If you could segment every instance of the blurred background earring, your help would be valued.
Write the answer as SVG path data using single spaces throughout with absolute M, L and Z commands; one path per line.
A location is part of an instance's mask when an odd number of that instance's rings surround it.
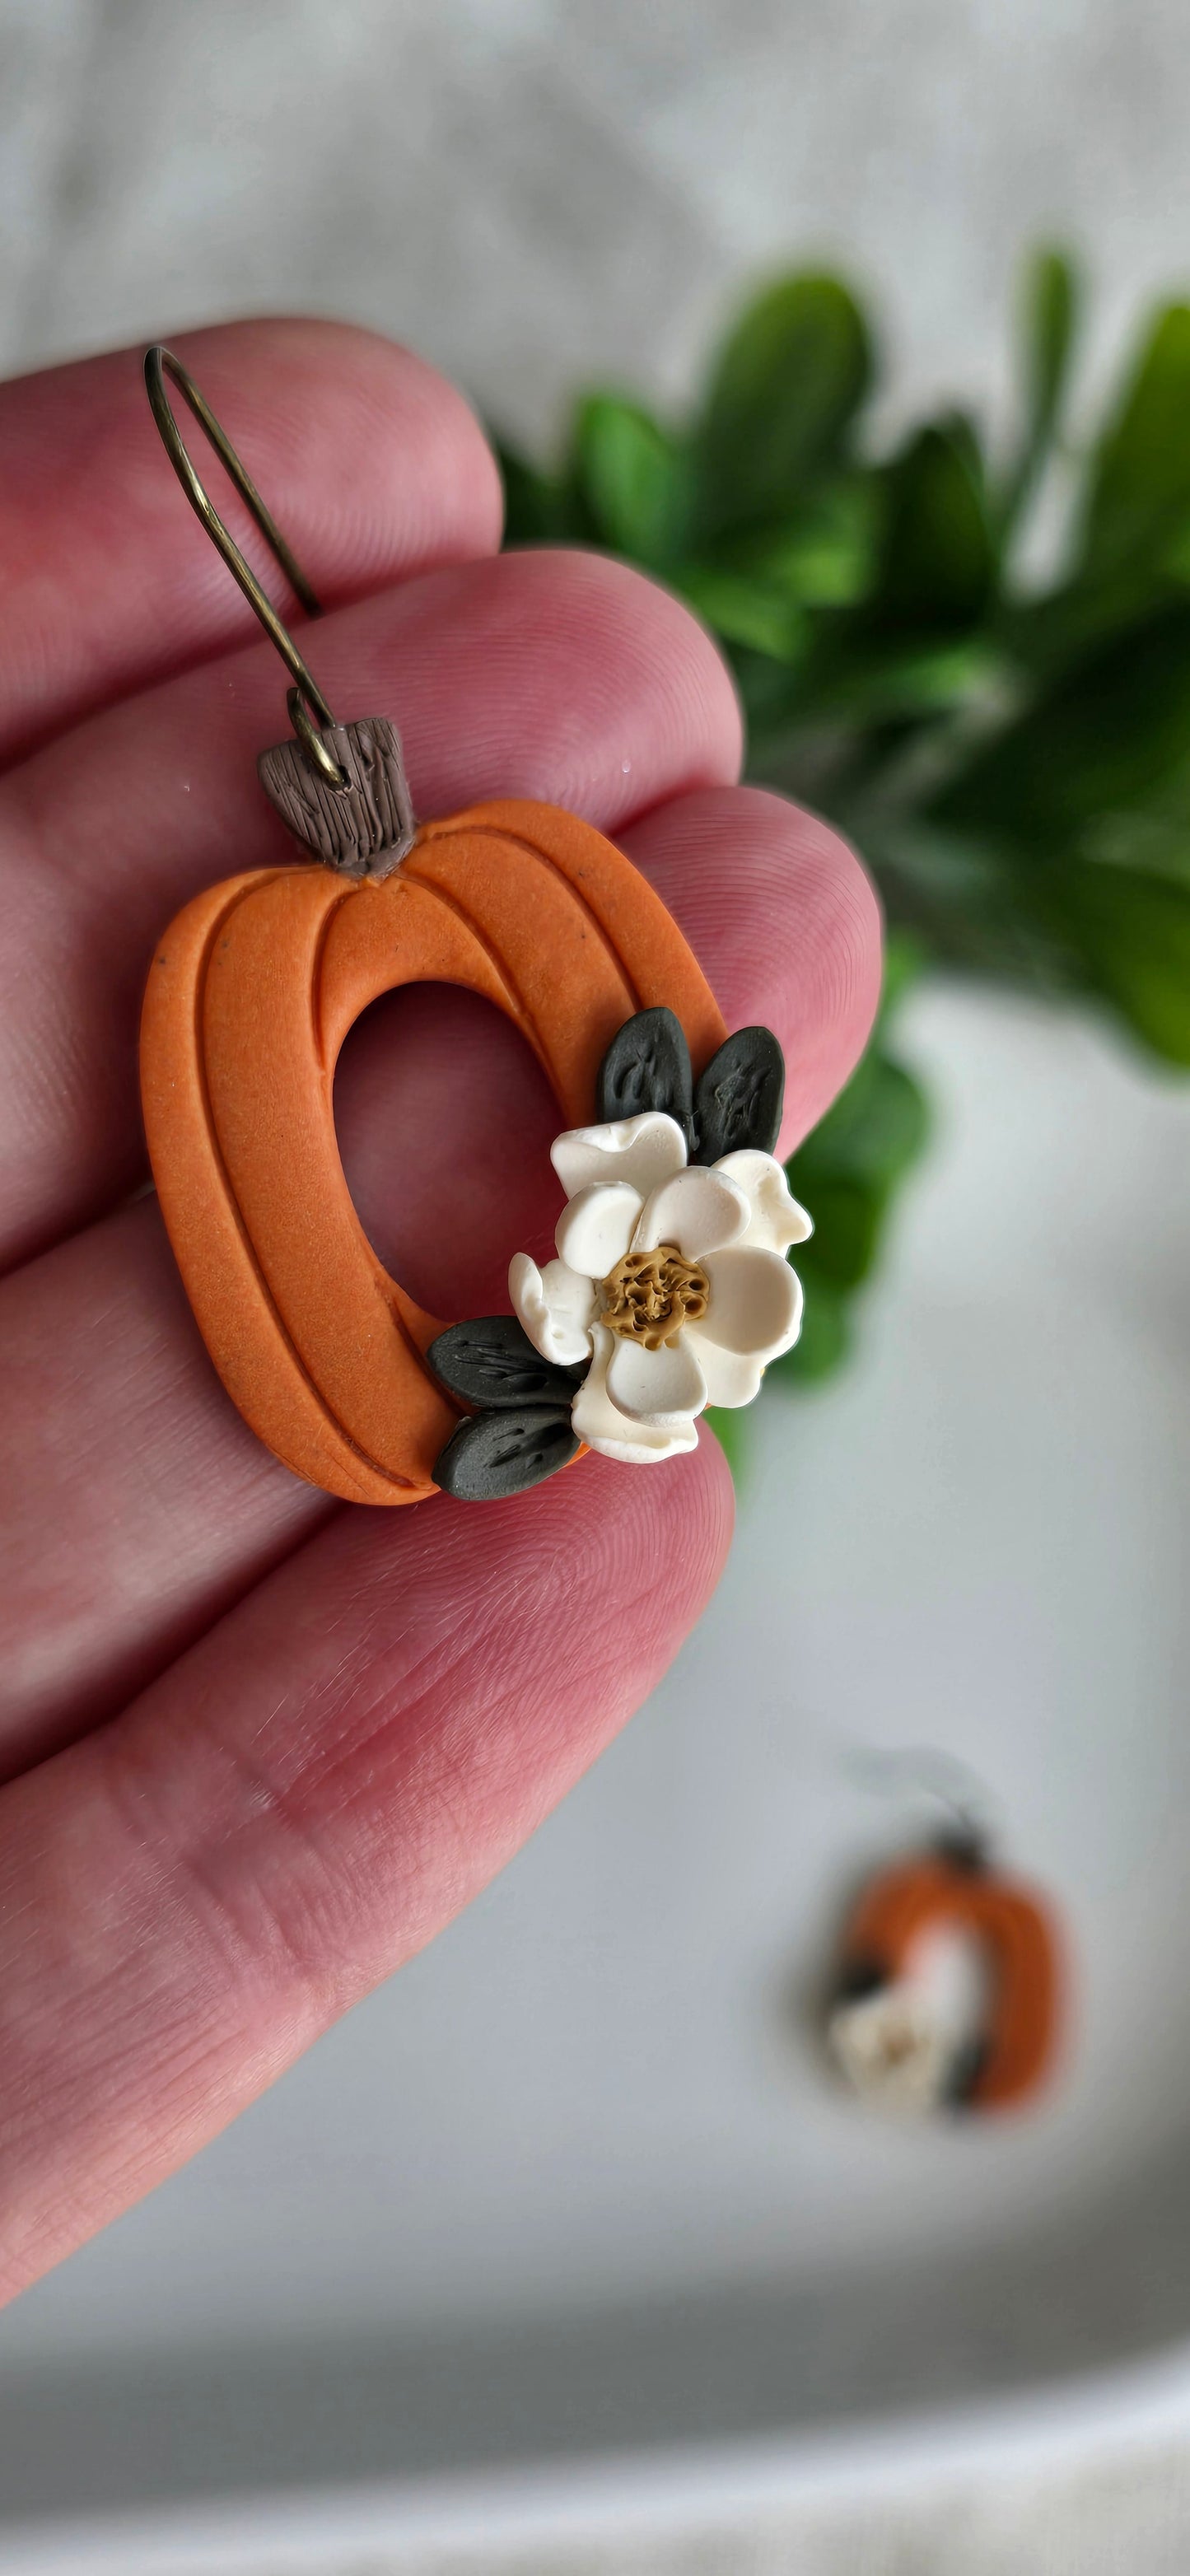
M 1062 2033 L 1065 1981 L 1060 1936 L 1051 1904 L 998 1865 L 979 1803 L 957 1793 L 961 1770 L 940 1754 L 872 1757 L 872 1761 L 942 1802 L 947 1820 L 937 1833 L 868 1877 L 845 1914 L 825 2002 L 824 2039 L 835 2071 L 861 2100 L 882 2113 L 921 2117 L 949 2110 L 985 2111 L 1023 2106 L 1041 2090 L 1051 2072 Z

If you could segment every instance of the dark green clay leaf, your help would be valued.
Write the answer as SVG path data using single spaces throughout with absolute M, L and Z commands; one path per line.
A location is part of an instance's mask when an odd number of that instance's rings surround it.
M 697 1081 L 694 1106 L 698 1144 L 695 1160 L 710 1165 L 729 1152 L 750 1148 L 772 1153 L 780 1127 L 785 1075 L 783 1054 L 773 1032 L 759 1026 L 738 1031 L 727 1039 Z
M 517 1408 L 540 1404 L 569 1405 L 583 1371 L 549 1363 L 537 1353 L 517 1317 L 499 1315 L 465 1321 L 448 1328 L 430 1345 L 427 1355 L 431 1368 L 446 1387 L 464 1403 L 479 1408 Z
M 438 1485 L 459 1500 L 478 1501 L 508 1498 L 545 1480 L 576 1457 L 580 1444 L 573 1431 L 569 1410 L 538 1406 L 481 1413 L 459 1425 L 435 1463 L 434 1476 Z
M 846 288 L 834 277 L 807 274 L 787 278 L 771 287 L 747 309 L 723 348 L 712 376 L 699 441 L 705 521 L 713 530 L 759 521 L 788 512 L 805 486 L 843 456 L 846 436 L 866 392 L 872 369 L 866 321 Z
M 640 1012 L 623 1025 L 609 1047 L 601 1065 L 597 1085 L 597 1118 L 602 1122 L 613 1122 L 651 1110 L 660 1110 L 676 1119 L 688 1141 L 691 1133 L 692 1079 L 689 1052 L 682 1028 L 673 1011 L 658 1007 Z
M 581 404 L 574 427 L 573 472 L 602 542 L 650 567 L 667 565 L 682 547 L 690 503 L 690 467 L 682 448 L 643 409 L 614 395 L 594 395 Z

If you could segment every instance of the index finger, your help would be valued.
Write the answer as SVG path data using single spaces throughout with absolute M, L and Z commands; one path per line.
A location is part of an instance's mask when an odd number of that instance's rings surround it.
M 0 390 L 0 760 L 14 760 L 56 730 L 153 681 L 208 658 L 256 632 L 253 615 L 183 498 L 147 408 L 139 350 L 126 350 L 15 380 Z M 274 318 L 182 334 L 171 344 L 198 381 L 325 606 L 384 589 L 412 574 L 494 552 L 499 543 L 503 507 L 497 468 L 482 431 L 462 396 L 429 366 L 381 336 L 349 325 Z M 218 506 L 276 598 L 285 591 L 241 505 L 183 408 L 184 433 Z

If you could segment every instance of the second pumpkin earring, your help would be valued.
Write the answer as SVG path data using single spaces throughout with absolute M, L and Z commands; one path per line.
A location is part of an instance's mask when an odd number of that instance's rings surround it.
M 259 756 L 260 783 L 304 851 L 294 862 L 235 874 L 194 899 L 163 932 L 150 968 L 141 1033 L 142 1100 L 152 1169 L 176 1261 L 214 1366 L 253 1431 L 299 1475 L 346 1500 L 415 1503 L 442 1486 L 463 1499 L 498 1499 L 539 1481 L 589 1447 L 640 1464 L 693 1447 L 701 1408 L 746 1403 L 800 1328 L 800 1290 L 785 1253 L 811 1230 L 774 1157 L 784 1080 L 780 1047 L 763 1028 L 729 1035 L 709 986 L 670 914 L 632 863 L 588 823 L 553 806 L 510 798 L 417 826 L 392 720 L 380 716 L 340 725 L 196 473 L 165 392 L 171 379 L 205 432 L 308 613 L 319 606 L 220 424 L 179 361 L 157 348 L 145 360 L 152 412 L 185 492 L 290 670 L 293 739 Z M 340 1163 L 332 1109 L 336 1060 L 351 1024 L 380 995 L 412 981 L 456 982 L 495 1003 L 522 1033 L 549 1077 L 566 1124 L 551 1157 L 568 1199 L 545 1270 L 517 1255 L 510 1271 L 512 1314 L 451 1326 L 426 1314 L 386 1272 L 363 1234 Z

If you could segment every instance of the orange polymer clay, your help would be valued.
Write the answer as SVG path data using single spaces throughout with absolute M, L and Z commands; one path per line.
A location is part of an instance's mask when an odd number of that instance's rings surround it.
M 866 1888 L 846 1926 L 842 1962 L 878 1972 L 883 1983 L 894 1981 L 923 1931 L 943 1923 L 971 1931 L 980 1941 L 992 1973 L 993 1992 L 984 2055 L 967 2097 L 974 2108 L 1007 2107 L 1035 2092 L 1049 2069 L 1058 2036 L 1059 1994 L 1058 1944 L 1051 1918 L 1033 1893 L 990 1868 L 974 1867 L 940 1854 L 916 1859 L 879 1876 Z
M 295 1472 L 344 1499 L 374 1504 L 414 1503 L 435 1491 L 431 1467 L 459 1418 L 422 1357 L 444 1325 L 424 1312 L 384 1270 L 360 1226 L 341 1167 L 332 1109 L 335 1063 L 349 1027 L 377 996 L 415 980 L 457 983 L 499 1005 L 541 1061 L 569 1126 L 592 1119 L 597 1069 L 614 1034 L 637 1010 L 667 1004 L 682 1024 L 697 1074 L 727 1035 L 711 990 L 675 923 L 639 871 L 593 827 L 552 806 L 510 799 L 423 826 L 403 863 L 386 878 L 353 880 L 307 861 L 230 878 L 189 903 L 159 942 L 146 992 L 141 1033 L 142 1098 L 150 1156 L 166 1227 L 193 1310 L 221 1380 L 252 1430 Z

